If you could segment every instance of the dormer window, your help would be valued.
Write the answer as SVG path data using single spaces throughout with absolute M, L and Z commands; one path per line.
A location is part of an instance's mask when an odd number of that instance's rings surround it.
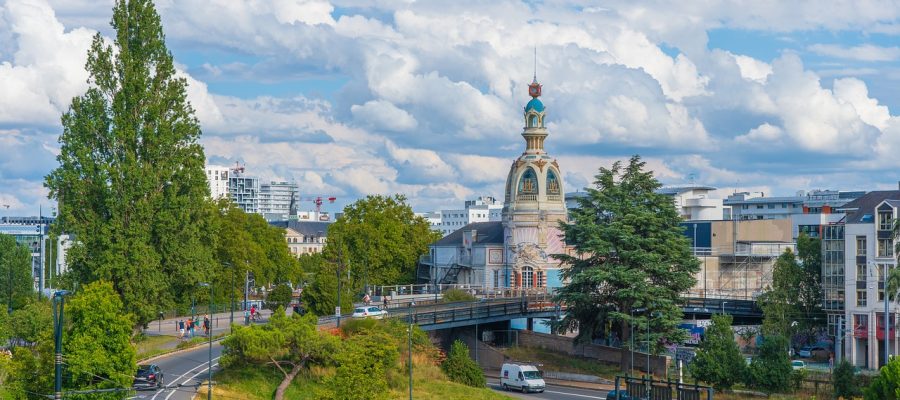
M 893 229 L 893 216 L 891 211 L 878 211 L 878 229 L 883 231 L 888 230 L 888 231 Z

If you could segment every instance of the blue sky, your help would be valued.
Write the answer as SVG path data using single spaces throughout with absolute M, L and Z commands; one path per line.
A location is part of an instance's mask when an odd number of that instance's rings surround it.
M 545 146 L 560 163 L 567 192 L 589 185 L 598 168 L 640 153 L 664 184 L 701 183 L 718 187 L 720 196 L 747 189 L 782 196 L 809 189 L 873 190 L 897 187 L 900 145 L 900 5 L 896 2 L 687 2 L 460 1 L 451 3 L 396 0 L 212 0 L 157 1 L 170 49 L 190 85 L 189 96 L 204 130 L 203 142 L 209 162 L 224 165 L 240 162 L 264 179 L 297 181 L 305 194 L 329 194 L 339 197 L 332 211 L 364 195 L 403 193 L 418 212 L 457 205 L 480 194 L 501 197 L 508 166 L 523 150 L 521 109 L 528 100 L 526 86 L 532 79 L 535 47 L 551 134 Z M 41 180 L 55 165 L 61 114 L 87 87 L 83 66 L 92 34 L 110 35 L 111 1 L 7 0 L 0 4 L 0 161 L 1 213 L 28 214 L 50 204 Z

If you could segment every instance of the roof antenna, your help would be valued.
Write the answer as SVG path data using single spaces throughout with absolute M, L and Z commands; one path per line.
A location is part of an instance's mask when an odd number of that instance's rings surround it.
M 534 71 L 533 82 L 537 82 L 536 77 L 536 45 L 534 45 Z

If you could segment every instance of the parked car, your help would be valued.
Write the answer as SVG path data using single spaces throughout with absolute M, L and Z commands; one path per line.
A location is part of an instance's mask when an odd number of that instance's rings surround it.
M 613 390 L 607 393 L 606 400 L 631 400 L 631 399 L 626 391 L 622 390 Z
M 375 306 L 366 306 L 362 307 L 356 307 L 352 315 L 353 318 L 369 318 L 382 319 L 386 317 L 388 313 L 380 308 Z
M 139 365 L 133 384 L 133 388 L 138 389 L 161 389 L 164 385 L 164 374 L 158 365 L 152 364 L 145 365 Z
M 542 373 L 534 365 L 513 363 L 504 363 L 502 366 L 500 379 L 501 385 L 504 390 L 518 389 L 524 393 L 531 392 L 544 392 L 545 388 L 545 382 L 542 378 Z
M 791 364 L 793 370 L 801 370 L 806 369 L 807 366 L 805 362 L 801 360 L 793 360 Z

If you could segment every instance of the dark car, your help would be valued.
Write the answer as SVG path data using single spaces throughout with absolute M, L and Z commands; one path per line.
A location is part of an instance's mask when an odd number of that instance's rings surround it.
M 159 366 L 154 364 L 150 364 L 148 365 L 139 365 L 134 381 L 133 386 L 136 389 L 159 389 L 163 387 L 164 383 L 164 375 Z
M 608 393 L 606 397 L 607 400 L 631 400 L 627 392 L 623 390 L 618 390 L 620 391 L 613 390 Z M 617 393 L 618 391 L 618 396 L 617 398 Z

